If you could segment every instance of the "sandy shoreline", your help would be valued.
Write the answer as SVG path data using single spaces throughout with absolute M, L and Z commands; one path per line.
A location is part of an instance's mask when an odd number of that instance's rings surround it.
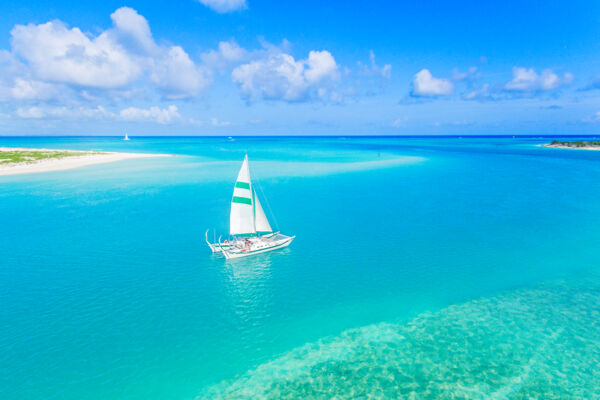
M 131 153 L 86 151 L 54 149 L 20 148 L 0 147 L 0 159 L 3 151 L 59 151 L 64 152 L 87 153 L 87 154 L 75 156 L 70 156 L 62 158 L 53 158 L 29 162 L 4 165 L 0 164 L 0 176 L 48 172 L 74 169 L 90 165 L 113 162 L 131 159 L 159 157 L 169 157 L 173 155 L 165 154 Z
M 544 147 L 562 149 L 583 150 L 585 150 L 600 151 L 600 146 L 596 146 L 578 147 L 569 146 L 561 145 L 543 144 L 541 144 L 537 146 Z

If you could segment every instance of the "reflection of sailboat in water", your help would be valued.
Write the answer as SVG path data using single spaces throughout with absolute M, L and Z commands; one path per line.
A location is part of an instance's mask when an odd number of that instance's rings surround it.
M 226 271 L 229 281 L 235 286 L 237 290 L 241 291 L 248 286 L 251 287 L 269 278 L 271 273 L 271 259 L 267 257 L 268 258 L 252 258 L 241 264 L 236 263 L 234 264 L 226 264 L 230 267 Z
M 206 242 L 214 253 L 222 253 L 227 259 L 236 258 L 262 253 L 287 247 L 296 236 L 287 236 L 273 231 L 258 198 L 251 181 L 247 155 L 246 155 L 236 181 L 231 205 L 230 222 L 230 234 L 234 240 L 224 242 L 212 243 L 208 241 L 208 230 L 206 234 Z
M 272 277 L 272 264 L 273 260 L 269 257 L 250 257 L 243 260 L 244 262 L 225 263 L 221 271 L 225 290 L 224 295 L 228 297 L 228 303 L 230 308 L 236 315 L 239 319 L 247 321 L 255 321 L 269 314 L 272 300 L 270 284 L 269 283 Z
M 125 133 L 125 136 L 123 140 L 128 141 L 130 140 L 127 133 Z

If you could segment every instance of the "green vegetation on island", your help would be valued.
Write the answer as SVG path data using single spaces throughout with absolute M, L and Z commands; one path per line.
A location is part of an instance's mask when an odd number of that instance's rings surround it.
M 0 150 L 0 165 L 35 162 L 48 159 L 58 159 L 67 157 L 80 156 L 92 154 L 101 154 L 97 152 L 69 151 L 59 150 Z
M 554 140 L 549 144 L 545 146 L 554 147 L 564 147 L 583 148 L 600 147 L 600 141 L 586 141 L 582 140 L 572 141 L 566 141 Z

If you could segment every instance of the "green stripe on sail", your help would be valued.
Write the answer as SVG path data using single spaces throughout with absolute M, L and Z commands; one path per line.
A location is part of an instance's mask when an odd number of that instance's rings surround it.
M 272 231 L 257 231 L 257 234 L 268 234 L 272 233 Z
M 247 189 L 249 190 L 250 188 L 250 184 L 246 182 L 237 181 L 235 184 L 235 186 L 236 188 Z
M 234 196 L 232 200 L 233 203 L 238 203 L 252 205 L 252 200 L 249 198 L 244 197 Z
M 255 233 L 247 233 L 245 234 L 236 234 L 232 236 L 241 237 L 253 237 L 258 235 Z

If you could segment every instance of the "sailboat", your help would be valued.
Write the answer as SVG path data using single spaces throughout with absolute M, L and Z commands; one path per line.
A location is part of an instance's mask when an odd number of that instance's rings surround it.
M 213 253 L 221 253 L 227 259 L 238 258 L 280 249 L 286 247 L 291 243 L 295 236 L 287 236 L 273 231 L 267 218 L 251 181 L 248 159 L 246 154 L 236 181 L 231 202 L 230 223 L 230 235 L 233 239 L 222 242 L 220 236 L 218 242 L 211 243 L 208 239 L 208 230 L 205 234 L 206 241 Z
M 124 141 L 125 140 L 126 141 L 130 140 L 127 133 L 125 133 Z

